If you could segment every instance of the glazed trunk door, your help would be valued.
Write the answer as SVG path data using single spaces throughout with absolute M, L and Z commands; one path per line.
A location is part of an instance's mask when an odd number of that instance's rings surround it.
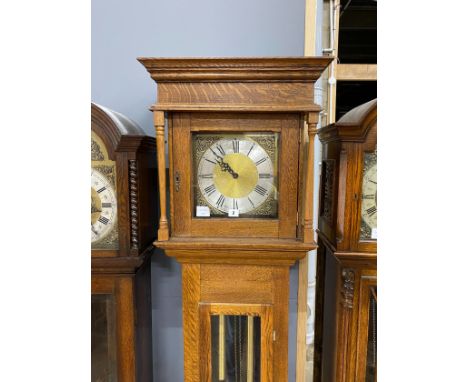
M 215 304 L 200 304 L 200 381 L 215 382 L 273 382 L 273 366 L 272 362 L 273 348 L 273 337 L 272 306 L 260 304 L 251 305 Z
M 91 288 L 92 308 L 92 348 L 92 378 L 92 382 L 103 381 L 109 382 L 124 381 L 136 381 L 135 357 L 133 349 L 135 345 L 134 332 L 134 314 L 132 309 L 134 302 L 134 287 L 132 277 L 99 276 L 93 275 Z

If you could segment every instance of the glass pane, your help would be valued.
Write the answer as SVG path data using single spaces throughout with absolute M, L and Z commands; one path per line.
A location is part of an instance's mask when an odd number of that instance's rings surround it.
M 252 133 L 240 132 L 236 134 L 226 134 L 198 133 L 192 135 L 192 157 L 194 175 L 193 180 L 194 210 L 193 217 L 216 218 L 222 217 L 241 218 L 278 218 L 278 165 L 279 143 L 280 137 L 278 133 Z
M 377 152 L 366 152 L 364 155 L 363 174 L 361 199 L 361 218 L 360 239 L 373 240 L 377 239 Z
M 371 288 L 369 308 L 368 340 L 367 349 L 366 377 L 366 382 L 377 382 L 377 289 L 374 285 Z
M 117 381 L 116 357 L 115 312 L 115 302 L 112 295 L 92 295 L 91 302 L 91 345 L 92 371 L 91 382 L 113 382 Z
M 212 382 L 260 382 L 260 357 L 261 353 L 260 344 L 261 329 L 260 322 L 260 317 L 235 315 L 221 315 L 217 316 L 211 316 Z

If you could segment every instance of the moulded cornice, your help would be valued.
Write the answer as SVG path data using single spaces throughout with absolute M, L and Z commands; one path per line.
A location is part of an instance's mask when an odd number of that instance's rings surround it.
M 208 82 L 212 81 L 221 82 L 244 82 L 278 81 L 291 82 L 300 81 L 313 82 L 317 80 L 323 71 L 333 59 L 332 57 L 259 57 L 213 58 L 165 58 L 141 57 L 137 59 L 145 67 L 155 81 L 160 82 Z
M 364 142 L 370 129 L 377 122 L 377 99 L 374 99 L 349 111 L 337 122 L 324 127 L 318 130 L 318 135 L 321 142 L 324 143 L 337 140 L 345 142 Z
M 121 114 L 109 109 L 91 102 L 91 117 L 92 127 L 104 141 L 110 151 L 109 154 L 111 159 L 115 159 L 112 152 L 133 151 L 144 147 L 155 150 L 155 142 L 154 138 L 148 137 L 145 133 L 137 124 Z

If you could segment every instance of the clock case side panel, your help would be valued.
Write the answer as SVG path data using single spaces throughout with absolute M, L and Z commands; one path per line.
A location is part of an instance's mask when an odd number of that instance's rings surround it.
M 171 236 L 178 237 L 220 236 L 226 237 L 233 236 L 256 237 L 295 238 L 297 225 L 298 186 L 299 166 L 298 162 L 299 152 L 300 114 L 212 113 L 190 113 L 174 112 L 169 114 L 169 141 L 174 143 L 169 149 L 170 168 L 171 216 L 172 225 L 171 230 Z M 191 136 L 192 132 L 220 132 L 231 133 L 254 132 L 271 131 L 280 133 L 280 151 L 278 160 L 279 166 L 278 173 L 279 177 L 278 186 L 279 192 L 278 219 L 254 219 L 244 218 L 240 219 L 226 218 L 206 219 L 193 217 L 192 174 Z M 282 198 L 281 194 L 290 195 Z
M 318 229 L 334 246 L 343 239 L 344 228 L 340 220 L 340 216 L 343 212 L 343 208 L 340 204 L 339 196 L 340 192 L 340 186 L 343 182 L 343 164 L 346 164 L 347 159 L 341 150 L 341 142 L 337 141 L 333 141 L 323 145 L 322 150 L 322 163 L 320 171 L 320 188 L 318 212 Z
M 119 202 L 122 206 L 119 211 L 119 225 L 122 221 L 122 228 L 119 233 L 121 245 L 120 256 L 140 256 L 146 250 L 151 247 L 157 233 L 159 213 L 157 180 L 155 139 L 145 135 L 123 136 L 116 151 L 118 165 L 117 169 Z
M 129 159 L 130 175 L 129 187 L 130 191 L 130 222 L 131 246 L 130 253 L 133 255 L 139 255 L 148 248 L 151 247 L 156 237 L 160 212 L 158 200 L 158 183 L 156 153 L 153 140 L 153 145 L 147 149 L 139 150 L 136 154 L 132 154 Z M 137 170 L 134 176 L 133 167 Z M 138 186 L 134 190 L 134 184 Z M 136 216 L 132 213 L 136 211 Z

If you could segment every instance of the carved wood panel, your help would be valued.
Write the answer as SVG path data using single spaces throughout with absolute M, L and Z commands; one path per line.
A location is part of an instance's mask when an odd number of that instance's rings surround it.
M 321 185 L 320 205 L 320 209 L 319 216 L 325 220 L 327 224 L 331 226 L 333 225 L 334 207 L 335 178 L 335 159 L 326 159 L 322 161 Z

